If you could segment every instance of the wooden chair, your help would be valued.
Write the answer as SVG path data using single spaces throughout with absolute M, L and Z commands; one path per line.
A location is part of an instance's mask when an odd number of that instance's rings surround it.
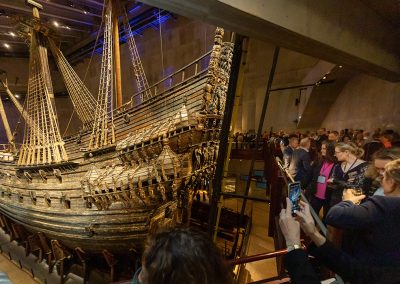
M 49 266 L 49 273 L 51 273 L 56 265 L 58 269 L 57 271 L 60 276 L 60 284 L 62 284 L 65 282 L 66 276 L 69 272 L 69 268 L 70 262 L 72 255 L 56 240 L 51 240 L 51 246 L 54 258 L 54 260 Z
M 107 263 L 110 268 L 110 282 L 112 282 L 114 281 L 115 273 L 115 267 L 118 262 L 114 255 L 105 249 L 102 252 L 103 255 Z

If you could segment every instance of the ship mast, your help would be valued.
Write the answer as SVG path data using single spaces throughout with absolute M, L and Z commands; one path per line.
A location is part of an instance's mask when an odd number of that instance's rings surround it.
M 48 92 L 49 97 L 54 111 L 56 111 L 55 99 L 54 98 L 54 93 L 51 79 L 49 66 L 45 64 L 42 64 L 42 71 L 45 82 Z M 32 7 L 32 11 L 33 17 L 39 25 L 34 25 L 33 29 L 37 30 L 38 32 L 40 29 L 40 19 L 39 8 L 41 11 L 44 7 L 40 4 L 32 0 L 25 0 L 26 4 Z M 43 57 L 48 58 L 47 49 L 40 46 L 39 51 L 40 57 L 45 58 Z
M 8 141 L 11 147 L 10 151 L 14 151 L 15 147 L 14 146 L 14 138 L 11 131 L 10 127 L 5 111 L 2 101 L 1 96 L 0 99 L 0 114 L 5 130 Z
M 88 148 L 92 150 L 100 148 L 112 146 L 115 142 L 115 138 L 113 118 L 113 107 L 112 107 L 114 96 L 113 97 L 114 90 L 113 86 L 115 81 L 114 76 L 115 74 L 113 69 L 114 65 L 114 55 L 113 48 L 115 45 L 113 42 L 113 33 L 112 2 L 108 1 L 106 6 L 103 20 L 104 22 L 104 37 L 100 74 L 100 81 L 96 107 L 95 118 L 93 125 Z
M 18 166 L 34 166 L 46 164 L 60 163 L 68 161 L 68 156 L 64 146 L 64 142 L 61 137 L 55 112 L 54 103 L 54 98 L 52 101 L 53 92 L 47 56 L 47 50 L 43 36 L 40 32 L 41 25 L 39 19 L 39 10 L 43 7 L 32 0 L 26 0 L 26 3 L 33 7 L 34 24 L 30 31 L 31 40 L 30 45 L 29 77 L 28 84 L 28 90 L 26 99 L 28 122 L 25 126 L 24 137 L 24 141 L 20 149 L 20 153 L 18 161 Z
M 113 23 L 114 51 L 114 58 L 115 86 L 116 104 L 117 108 L 121 107 L 123 102 L 122 95 L 121 71 L 120 56 L 119 36 L 119 32 L 118 17 L 120 9 L 119 8 L 119 0 L 109 0 L 112 1 L 112 19 Z

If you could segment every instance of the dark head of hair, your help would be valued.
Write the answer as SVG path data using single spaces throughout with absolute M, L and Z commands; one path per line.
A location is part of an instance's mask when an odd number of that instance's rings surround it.
M 298 135 L 296 134 L 290 134 L 288 138 L 290 139 L 288 140 L 295 139 L 299 139 Z
M 391 161 L 395 160 L 400 159 L 400 148 L 395 147 L 393 148 L 383 148 L 379 150 L 372 155 L 372 159 L 375 160 L 375 159 L 384 160 L 391 160 Z
M 326 140 L 322 142 L 321 145 L 325 145 L 326 147 L 326 153 L 325 157 L 322 157 L 322 160 L 324 160 L 328 162 L 334 162 L 335 160 L 335 143 Z
M 331 131 L 331 133 L 337 136 L 339 136 L 339 132 L 335 130 L 333 131 Z
M 142 283 L 149 284 L 173 283 L 176 284 L 206 284 L 233 283 L 232 271 L 229 267 L 219 251 L 207 235 L 202 232 L 189 228 L 178 228 L 180 227 L 166 230 L 153 236 L 148 239 L 142 259 Z
M 395 134 L 394 130 L 390 129 L 386 130 L 380 135 L 380 136 L 385 138 L 389 140 L 389 141 L 393 141 L 394 136 Z

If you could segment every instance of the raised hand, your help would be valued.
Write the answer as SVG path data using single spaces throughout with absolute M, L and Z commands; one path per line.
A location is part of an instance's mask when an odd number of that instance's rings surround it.
M 326 241 L 326 239 L 319 231 L 315 225 L 315 223 L 310 211 L 309 204 L 306 203 L 302 201 L 300 201 L 300 207 L 301 209 L 297 212 L 297 216 L 296 219 L 299 222 L 302 229 L 306 235 L 310 237 L 310 238 L 315 244 L 318 247 L 322 246 Z
M 366 196 L 362 194 L 363 195 L 354 195 L 354 193 L 352 189 L 346 189 L 343 191 L 343 195 L 342 200 L 345 201 L 350 201 L 355 204 L 359 204 Z
M 282 232 L 285 238 L 287 246 L 298 245 L 300 245 L 300 226 L 299 222 L 294 219 L 292 215 L 291 208 L 291 202 L 288 197 L 286 200 L 287 204 L 286 209 L 281 209 L 279 223 Z
M 309 204 L 306 203 L 302 201 L 300 201 L 300 209 L 297 213 L 297 215 L 296 220 L 299 222 L 302 229 L 306 235 L 310 236 L 316 232 L 317 230 L 315 223 L 310 211 Z

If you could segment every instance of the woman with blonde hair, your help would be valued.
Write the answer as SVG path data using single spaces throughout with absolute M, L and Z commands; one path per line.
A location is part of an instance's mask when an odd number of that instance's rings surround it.
M 365 190 L 365 172 L 368 167 L 368 163 L 360 158 L 364 155 L 364 150 L 358 147 L 353 143 L 349 142 L 347 143 L 341 142 L 336 144 L 335 149 L 335 155 L 340 166 L 335 168 L 333 172 L 332 177 L 328 182 L 330 182 L 337 186 L 337 188 L 331 197 L 331 206 L 335 205 L 342 200 L 343 190 L 350 188 L 354 190 L 356 194 L 363 194 Z

